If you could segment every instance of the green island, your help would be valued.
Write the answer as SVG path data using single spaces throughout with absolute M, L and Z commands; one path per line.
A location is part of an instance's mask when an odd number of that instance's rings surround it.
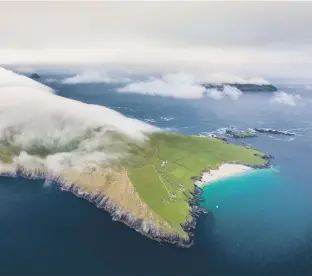
M 231 144 L 212 137 L 201 137 L 161 132 L 155 132 L 141 145 L 128 140 L 125 150 L 129 153 L 119 161 L 96 167 L 88 167 L 83 170 L 66 166 L 62 171 L 54 172 L 38 161 L 34 164 L 15 164 L 13 156 L 18 154 L 23 149 L 13 148 L 4 144 L 0 147 L 0 165 L 7 168 L 7 175 L 13 174 L 14 169 L 20 176 L 50 178 L 59 183 L 62 188 L 88 200 L 110 212 L 115 219 L 123 222 L 145 235 L 155 240 L 178 244 L 186 247 L 190 245 L 191 236 L 187 225 L 194 224 L 193 200 L 197 189 L 194 181 L 200 178 L 202 173 L 217 168 L 224 163 L 233 163 L 244 164 L 252 167 L 261 168 L 268 166 L 265 154 L 252 148 Z M 45 149 L 39 148 L 30 152 L 40 160 L 51 153 Z M 116 135 L 116 140 L 125 138 Z
M 258 136 L 252 131 L 240 131 L 231 129 L 227 129 L 226 132 L 226 134 L 230 135 L 235 138 L 245 138 Z

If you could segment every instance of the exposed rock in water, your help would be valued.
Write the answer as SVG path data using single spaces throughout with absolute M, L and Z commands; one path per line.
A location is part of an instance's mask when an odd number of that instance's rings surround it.
M 254 131 L 261 133 L 277 134 L 282 135 L 291 136 L 295 136 L 295 133 L 287 132 L 289 131 L 282 131 L 274 129 L 266 128 L 254 128 Z
M 210 136 L 217 139 L 227 142 L 228 141 L 226 137 L 220 136 L 213 134 L 210 135 Z
M 253 154 L 256 156 L 262 157 L 260 158 L 267 160 L 275 158 L 271 155 L 269 154 L 267 154 L 261 155 L 257 154 Z
M 275 92 L 279 90 L 273 85 L 271 84 L 251 84 L 231 83 L 225 83 L 223 84 L 203 84 L 204 87 L 208 89 L 217 89 L 221 91 L 224 89 L 224 85 L 226 85 L 234 87 L 238 89 L 243 92 Z
M 235 130 L 230 128 L 226 130 L 226 134 L 230 135 L 234 138 L 238 139 L 239 138 L 255 137 L 257 136 L 254 132 L 250 131 L 241 131 Z

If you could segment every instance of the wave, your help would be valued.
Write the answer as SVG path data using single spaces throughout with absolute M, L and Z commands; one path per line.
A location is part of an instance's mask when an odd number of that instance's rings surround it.
M 300 131 L 306 130 L 304 131 L 312 130 L 312 127 L 300 128 L 293 129 L 287 130 L 286 131 L 269 128 L 240 128 L 235 126 L 231 126 L 229 127 L 225 127 L 219 128 L 213 131 L 207 132 L 201 132 L 198 136 L 205 137 L 214 137 L 225 140 L 229 138 L 236 138 L 234 137 L 236 136 L 232 134 L 238 133 L 236 134 L 243 133 L 249 133 L 254 134 L 257 132 L 263 135 L 268 135 L 268 137 L 275 140 L 282 141 L 290 142 L 294 140 L 295 140 L 295 136 L 299 136 L 302 134 L 293 131 L 298 130 L 296 131 L 302 130 Z M 286 136 L 284 138 L 280 138 L 284 136 Z M 290 137 L 291 138 L 286 138 L 286 137 Z M 244 138 L 244 136 L 241 137 Z
M 296 132 L 296 134 L 304 132 L 312 131 L 312 127 L 303 127 L 299 128 L 294 128 L 286 130 L 287 131 L 292 132 Z
M 254 128 L 253 130 L 260 133 L 264 133 L 273 134 L 289 136 L 295 136 L 295 133 L 287 131 L 285 131 L 269 128 Z
M 157 120 L 150 118 L 152 119 L 147 119 L 149 118 L 143 120 L 148 123 L 155 123 L 156 121 Z
M 172 117 L 161 117 L 160 119 L 164 121 L 170 121 L 175 119 Z
M 288 138 L 284 138 L 286 137 L 282 138 L 269 135 L 268 137 L 275 140 L 279 141 L 288 142 L 294 141 L 296 139 L 294 137 Z

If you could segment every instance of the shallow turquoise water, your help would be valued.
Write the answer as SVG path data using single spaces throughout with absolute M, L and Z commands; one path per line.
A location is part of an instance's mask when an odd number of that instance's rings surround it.
M 93 104 L 104 105 L 121 112 L 125 115 L 142 120 L 153 119 L 158 127 L 190 135 L 194 135 L 232 125 L 245 129 L 251 127 L 266 127 L 297 132 L 296 138 L 290 141 L 288 137 L 261 135 L 253 138 L 233 141 L 237 143 L 244 142 L 273 155 L 272 165 L 281 167 L 279 175 L 269 171 L 262 171 L 253 175 L 230 179 L 217 183 L 205 188 L 205 207 L 213 211 L 215 222 L 208 216 L 199 216 L 195 233 L 195 245 L 186 250 L 167 244 L 160 244 L 144 237 L 121 223 L 113 221 L 109 214 L 86 201 L 67 192 L 63 192 L 54 185 L 45 185 L 44 181 L 15 178 L 0 178 L 0 276 L 51 276 L 86 275 L 90 276 L 115 275 L 119 276 L 200 275 L 223 276 L 312 276 L 312 176 L 311 172 L 312 156 L 312 109 L 310 105 L 291 108 L 284 106 L 269 104 L 271 93 L 245 93 L 237 102 L 226 99 L 217 102 L 210 99 L 191 100 L 171 99 L 162 97 L 116 93 L 114 84 L 88 84 L 66 85 L 59 83 L 52 84 L 59 95 Z M 301 93 L 302 97 L 308 99 L 311 95 L 310 91 L 303 92 L 299 90 L 289 92 Z M 174 120 L 166 121 L 161 117 L 172 117 Z
M 243 261 L 252 259 L 267 258 L 271 259 L 280 255 L 285 255 L 303 246 L 304 241 L 311 232 L 311 228 L 309 224 L 309 207 L 305 205 L 305 196 L 289 182 L 275 169 L 269 169 L 267 170 L 260 170 L 245 174 L 224 179 L 205 186 L 203 195 L 204 201 L 201 205 L 208 210 L 212 211 L 216 219 L 216 225 L 214 230 L 214 234 L 218 244 L 223 248 L 226 248 L 227 254 L 233 255 Z

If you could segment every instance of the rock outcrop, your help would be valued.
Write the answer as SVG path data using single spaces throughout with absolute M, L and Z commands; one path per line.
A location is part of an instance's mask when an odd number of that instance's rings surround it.
M 278 130 L 274 129 L 266 128 L 254 128 L 254 131 L 261 133 L 275 134 L 289 136 L 295 136 L 295 133 L 290 133 L 292 132 Z
M 30 75 L 30 78 L 34 79 L 38 79 L 42 77 L 37 73 L 34 73 Z
M 231 86 L 236 88 L 243 92 L 275 92 L 278 90 L 274 85 L 270 84 L 251 84 L 231 83 L 225 83 L 223 84 L 203 84 L 203 86 L 207 89 L 217 89 L 221 91 L 224 89 L 224 85 Z

